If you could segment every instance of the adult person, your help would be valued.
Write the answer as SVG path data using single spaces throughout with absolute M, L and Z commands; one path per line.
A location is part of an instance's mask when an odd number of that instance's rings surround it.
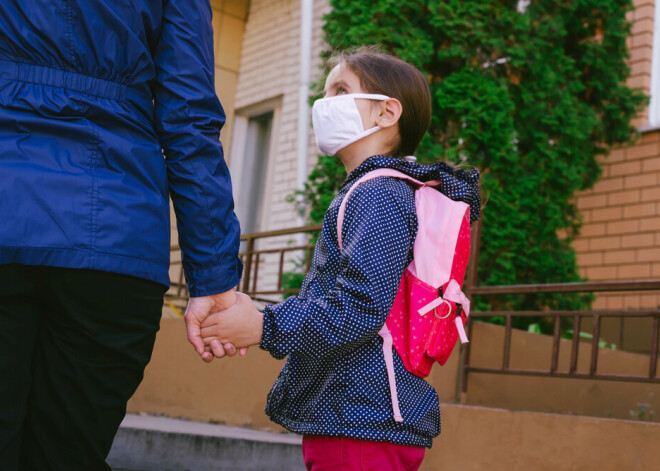
M 1 0 L 0 5 L 0 470 L 109 470 L 105 460 L 129 399 L 141 380 L 151 354 L 161 315 L 163 295 L 169 283 L 169 195 L 174 203 L 186 278 L 192 298 L 186 318 L 192 342 L 199 342 L 198 325 L 210 311 L 234 305 L 242 266 L 238 258 L 239 228 L 233 209 L 230 179 L 218 135 L 226 118 L 214 91 L 213 35 L 209 0 Z

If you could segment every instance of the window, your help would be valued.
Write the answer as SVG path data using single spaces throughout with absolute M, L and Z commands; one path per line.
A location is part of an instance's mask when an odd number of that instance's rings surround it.
M 660 0 L 655 0 L 654 24 L 652 50 L 651 78 L 650 91 L 649 118 L 649 126 L 654 127 L 660 126 Z
M 264 206 L 264 199 L 266 183 L 274 112 L 269 112 L 248 118 L 245 136 L 243 157 L 239 157 L 241 161 L 241 167 L 240 178 L 235 182 L 237 197 L 237 214 L 241 223 L 242 233 L 249 233 L 256 232 L 262 229 L 262 218 Z
M 272 168 L 271 162 L 275 153 L 275 149 L 273 136 L 277 135 L 277 125 L 280 113 L 280 100 L 278 99 L 245 108 L 236 112 L 233 124 L 233 134 L 230 158 L 230 168 L 232 176 L 235 210 L 241 225 L 241 233 L 246 234 L 265 230 L 268 224 L 268 216 L 270 209 L 270 200 L 267 195 L 271 194 Z

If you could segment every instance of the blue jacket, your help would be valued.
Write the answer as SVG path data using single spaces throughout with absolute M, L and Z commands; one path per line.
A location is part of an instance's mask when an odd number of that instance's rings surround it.
M 422 181 L 442 180 L 444 193 L 454 199 L 470 203 L 473 220 L 479 217 L 478 171 L 456 171 L 441 163 L 433 166 L 425 166 L 390 157 L 372 156 L 351 173 L 326 213 L 312 263 L 299 294 L 279 304 L 267 306 L 264 311 L 264 325 L 261 346 L 276 358 L 289 357 L 269 395 L 266 411 L 272 420 L 297 433 L 340 436 L 428 447 L 440 431 L 440 414 L 437 394 L 427 382 L 406 370 L 398 354 L 394 351 L 394 365 L 399 403 L 404 422 L 394 422 L 388 380 L 381 342 L 378 334 L 392 306 L 403 272 L 413 259 L 412 250 L 417 230 L 417 222 L 413 189 L 404 180 L 381 177 L 362 183 L 353 193 L 347 203 L 342 230 L 343 250 L 339 249 L 337 237 L 337 217 L 340 204 L 348 189 L 365 173 L 378 168 L 394 168 Z
M 168 286 L 170 234 L 168 195 L 172 198 L 177 216 L 186 277 L 192 296 L 224 292 L 237 284 L 242 266 L 237 257 L 240 229 L 234 213 L 229 174 L 218 135 L 226 118 L 214 91 L 213 35 L 209 0 L 54 0 L 1 0 L 0 5 L 0 264 L 13 263 L 94 269 L 142 277 Z

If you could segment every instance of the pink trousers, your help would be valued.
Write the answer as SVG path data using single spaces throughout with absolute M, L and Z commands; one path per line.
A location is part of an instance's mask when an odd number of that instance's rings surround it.
M 421 447 L 410 446 L 340 437 L 332 437 L 312 435 L 304 435 L 302 444 L 303 458 L 308 471 L 416 471 L 420 467 L 424 457 L 425 449 Z

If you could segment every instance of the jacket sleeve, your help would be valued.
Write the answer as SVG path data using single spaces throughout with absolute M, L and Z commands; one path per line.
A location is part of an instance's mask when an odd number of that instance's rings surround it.
M 214 74 L 213 32 L 211 22 L 211 10 L 209 0 L 164 0 L 161 34 L 154 52 L 157 78 L 153 90 L 156 126 L 166 159 L 169 188 L 177 219 L 177 225 L 186 279 L 191 296 L 201 296 L 223 292 L 237 286 L 243 266 L 238 258 L 240 228 L 234 210 L 230 177 L 219 138 L 220 130 L 225 121 L 225 114 L 215 93 Z
M 293 353 L 303 356 L 319 358 L 331 355 L 341 355 L 358 347 L 372 339 L 382 327 L 392 306 L 403 272 L 411 260 L 412 241 L 417 230 L 417 221 L 414 211 L 414 198 L 412 190 L 403 181 L 379 178 L 362 184 L 353 192 L 347 204 L 343 229 L 343 249 L 340 255 L 340 262 L 343 268 L 336 280 L 334 288 L 326 295 L 319 298 L 309 299 L 294 296 L 279 304 L 267 306 L 264 311 L 264 325 L 261 347 L 279 359 Z

